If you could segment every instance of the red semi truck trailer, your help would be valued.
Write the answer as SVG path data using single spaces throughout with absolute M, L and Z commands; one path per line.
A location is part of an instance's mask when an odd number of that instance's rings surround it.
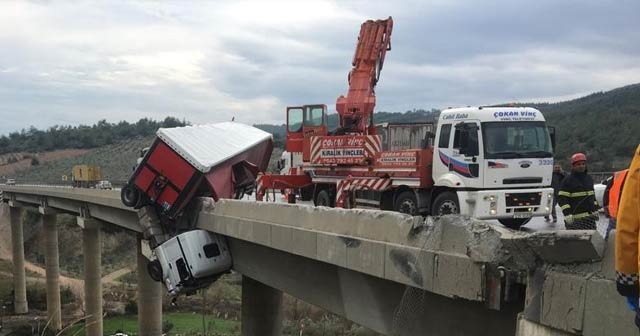
M 257 173 L 266 169 L 272 152 L 273 142 L 271 134 L 251 126 L 235 122 L 222 122 L 224 123 L 160 129 L 153 143 L 121 192 L 121 198 L 124 204 L 137 209 L 147 205 L 155 205 L 159 215 L 173 220 L 195 196 L 211 197 L 216 201 L 221 198 L 239 198 L 246 192 L 253 190 Z

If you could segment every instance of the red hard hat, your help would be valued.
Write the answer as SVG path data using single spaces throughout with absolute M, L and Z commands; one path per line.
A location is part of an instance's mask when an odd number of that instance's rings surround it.
M 578 162 L 582 161 L 586 161 L 587 159 L 585 154 L 581 153 L 576 153 L 572 155 L 571 159 L 571 163 L 572 165 Z

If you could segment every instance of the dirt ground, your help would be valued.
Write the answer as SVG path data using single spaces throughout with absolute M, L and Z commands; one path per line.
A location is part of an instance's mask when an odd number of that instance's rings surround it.
M 40 163 L 43 163 L 60 159 L 69 158 L 79 156 L 85 154 L 90 150 L 84 149 L 66 149 L 64 150 L 59 150 L 48 152 L 41 153 L 37 154 L 37 158 Z M 16 172 L 21 170 L 28 169 L 31 165 L 31 158 L 27 159 L 23 159 L 14 163 L 2 165 L 0 165 L 0 176 L 10 175 Z M 32 156 L 35 154 L 27 154 Z

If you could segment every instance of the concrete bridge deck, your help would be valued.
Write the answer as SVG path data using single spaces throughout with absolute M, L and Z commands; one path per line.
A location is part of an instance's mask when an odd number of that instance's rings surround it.
M 607 245 L 596 231 L 515 232 L 493 224 L 452 216 L 434 220 L 381 211 L 332 209 L 296 205 L 227 200 L 215 203 L 203 198 L 197 212 L 189 214 L 197 227 L 227 236 L 234 261 L 234 270 L 246 277 L 242 284 L 258 297 L 262 295 L 272 307 L 278 305 L 277 291 L 286 292 L 308 302 L 322 307 L 381 333 L 391 335 L 560 335 L 571 334 L 594 335 L 627 335 L 637 331 L 633 325 L 633 315 L 615 291 L 612 238 Z M 122 205 L 117 191 L 17 186 L 0 186 L 4 199 L 12 207 L 34 207 L 70 213 L 77 216 L 119 226 L 133 232 L 141 232 L 137 213 Z M 265 307 L 246 310 L 243 304 L 243 335 L 272 334 L 261 330 L 249 330 L 257 314 L 268 315 L 272 321 L 279 319 L 278 310 Z M 243 302 L 260 305 L 243 295 Z

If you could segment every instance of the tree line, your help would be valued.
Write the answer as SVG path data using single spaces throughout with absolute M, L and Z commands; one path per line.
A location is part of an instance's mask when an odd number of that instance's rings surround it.
M 574 152 L 585 152 L 589 158 L 591 171 L 609 171 L 621 169 L 627 166 L 635 148 L 640 142 L 638 134 L 640 127 L 640 84 L 635 84 L 604 92 L 599 92 L 577 99 L 556 103 L 530 103 L 517 105 L 534 107 L 542 111 L 549 125 L 556 127 L 557 141 L 555 151 L 556 161 L 564 163 L 568 169 L 568 159 Z M 159 127 L 175 127 L 189 124 L 174 117 L 167 117 L 162 122 L 145 118 L 131 124 L 127 122 L 109 123 L 103 120 L 92 126 L 54 126 L 42 132 L 34 127 L 0 137 L 0 154 L 22 152 L 38 152 L 69 148 L 87 149 L 105 146 L 123 140 L 154 135 Z M 374 123 L 393 122 L 436 122 L 440 112 L 436 109 L 416 109 L 404 112 L 378 112 L 374 114 Z M 273 134 L 276 147 L 283 148 L 286 137 L 286 125 L 259 124 L 254 126 Z M 328 116 L 328 126 L 330 130 L 336 130 L 338 122 L 338 115 L 334 113 Z
M 154 135 L 159 128 L 166 128 L 184 126 L 189 123 L 184 120 L 180 120 L 174 117 L 168 117 L 160 121 L 144 118 L 134 123 L 123 121 L 116 123 L 110 123 L 105 120 L 101 120 L 94 125 L 66 126 L 58 125 L 42 130 L 32 127 L 0 137 L 0 154 L 23 152 L 33 153 L 50 151 L 60 149 L 87 149 L 105 146 L 123 140 Z

